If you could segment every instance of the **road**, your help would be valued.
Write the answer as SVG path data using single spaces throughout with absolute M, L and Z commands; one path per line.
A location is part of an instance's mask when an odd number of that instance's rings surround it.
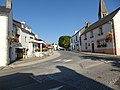
M 120 59 L 118 58 L 111 57 L 107 56 L 91 55 L 75 53 L 74 52 L 60 51 L 60 56 L 54 59 L 43 62 L 37 63 L 33 65 L 26 66 L 17 68 L 13 68 L 6 70 L 4 70 L 0 71 L 0 90 L 111 90 L 115 89 L 116 90 L 120 90 Z

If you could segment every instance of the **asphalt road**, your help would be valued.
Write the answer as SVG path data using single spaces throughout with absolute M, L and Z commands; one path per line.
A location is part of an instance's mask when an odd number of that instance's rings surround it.
M 85 54 L 81 54 L 70 52 L 60 51 L 62 52 L 58 52 L 62 55 L 52 60 L 48 60 L 48 61 L 31 65 L 24 67 L 15 68 L 7 70 L 0 71 L 0 90 L 111 90 L 115 89 L 116 90 L 120 90 L 120 67 L 120 60 L 115 58 L 111 58 L 104 56 L 89 55 Z

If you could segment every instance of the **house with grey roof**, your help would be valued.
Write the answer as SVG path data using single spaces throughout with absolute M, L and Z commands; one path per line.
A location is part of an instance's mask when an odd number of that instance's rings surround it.
M 81 34 L 85 31 L 85 27 L 83 27 L 83 28 L 77 31 L 76 30 L 74 34 L 70 39 L 70 50 L 75 51 L 81 51 Z
M 35 35 L 32 31 L 32 29 L 25 23 L 27 22 L 21 21 L 21 22 L 14 20 L 13 21 L 13 29 L 16 33 L 16 38 L 18 38 L 18 41 L 16 45 L 18 46 L 14 47 L 15 48 L 16 58 L 17 59 L 31 57 L 36 55 L 36 50 L 40 48 L 41 48 L 41 50 L 38 50 L 42 52 L 42 44 L 43 45 L 46 43 L 42 40 L 38 38 L 38 35 Z M 38 57 L 38 53 L 37 51 L 37 55 Z
M 109 14 L 108 13 L 105 5 L 103 0 L 100 0 L 99 10 L 98 15 L 99 20 L 92 24 L 87 28 L 86 29 L 81 35 L 81 41 L 82 41 L 81 45 L 81 49 L 83 49 L 80 51 L 89 52 L 104 53 L 109 54 L 120 55 L 120 36 L 119 38 L 120 30 L 120 8 L 116 9 L 116 10 Z

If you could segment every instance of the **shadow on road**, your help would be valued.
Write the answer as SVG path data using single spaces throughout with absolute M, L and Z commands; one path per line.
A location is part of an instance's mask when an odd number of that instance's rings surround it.
M 55 67 L 57 68 L 61 71 L 53 74 L 41 75 L 35 76 L 31 73 L 17 73 L 5 76 L 0 77 L 0 90 L 54 90 L 50 88 L 52 88 L 61 87 L 58 89 L 53 89 L 56 90 L 113 90 L 113 89 L 107 86 L 96 81 L 85 76 L 80 74 L 73 70 L 63 66 L 59 66 Z
M 111 65 L 115 67 L 120 68 L 120 58 L 114 57 L 109 57 L 99 56 L 85 55 L 81 55 L 80 58 L 85 59 L 90 59 L 96 61 L 101 61 L 99 60 L 105 61 L 109 61 L 107 62 L 111 63 Z
M 52 77 L 60 81 L 66 82 L 68 84 L 78 88 L 80 90 L 114 90 L 112 89 L 111 88 L 104 85 L 98 82 L 83 75 L 78 73 L 75 71 L 66 67 L 62 66 L 57 66 L 57 68 L 61 71 L 58 73 L 50 75 Z

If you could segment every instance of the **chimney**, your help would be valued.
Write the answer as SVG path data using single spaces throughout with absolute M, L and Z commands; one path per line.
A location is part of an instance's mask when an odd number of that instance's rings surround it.
M 12 0 L 6 0 L 6 8 L 12 9 Z
M 85 28 L 87 28 L 91 25 L 90 22 L 85 22 L 85 26 L 86 24 Z
M 74 33 L 75 34 L 79 31 L 75 30 Z
M 35 36 L 36 40 L 37 39 L 39 38 L 37 33 Z

